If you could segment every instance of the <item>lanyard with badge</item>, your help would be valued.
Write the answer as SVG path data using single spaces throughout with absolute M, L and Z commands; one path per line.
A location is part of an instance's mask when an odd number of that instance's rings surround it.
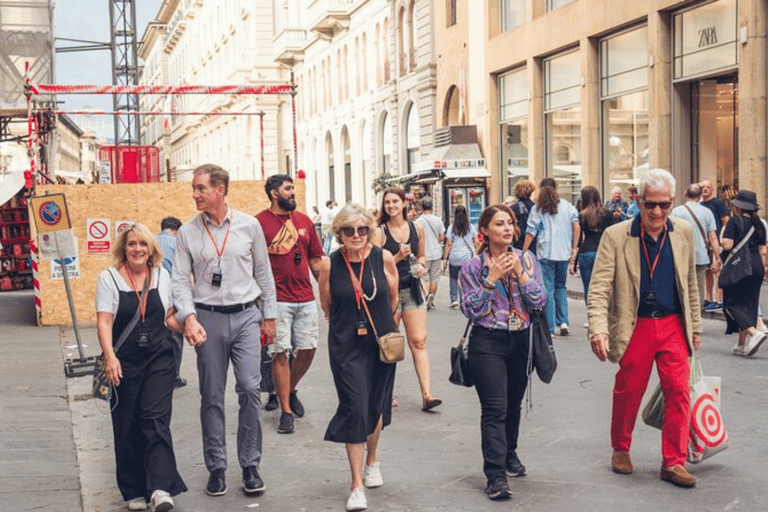
M 514 307 L 514 294 L 512 276 L 511 278 L 511 271 L 507 276 L 509 306 L 508 323 L 508 331 L 518 331 L 522 328 L 521 316 L 521 312 Z
M 138 346 L 141 348 L 147 348 L 149 345 L 149 333 L 145 325 L 145 318 L 147 306 L 149 282 L 151 278 L 151 270 L 147 266 L 147 275 L 145 278 L 142 293 L 140 294 L 132 278 L 130 270 L 126 270 L 126 274 L 129 280 L 133 290 L 138 298 L 140 315 L 142 322 L 138 337 Z
M 663 236 L 653 262 L 651 263 L 649 254 L 645 240 L 645 229 L 641 222 L 641 244 L 643 248 L 644 257 L 648 267 L 650 280 L 649 285 L 649 289 L 646 293 L 643 299 L 644 303 L 649 306 L 655 306 L 657 301 L 656 291 L 652 289 L 654 273 L 659 261 L 667 236 L 668 231 L 665 227 Z
M 367 300 L 372 301 L 376 294 L 376 283 L 375 276 L 372 275 L 374 286 L 374 292 L 370 298 L 365 295 L 362 288 L 363 271 L 365 264 L 365 258 L 362 258 L 359 274 L 359 276 L 355 276 L 349 260 L 346 251 L 342 250 L 342 254 L 350 275 L 354 291 L 358 314 L 359 319 L 356 323 L 356 330 L 357 336 L 364 337 L 368 335 L 367 323 L 362 314 L 361 306 L 366 307 L 363 301 Z
M 221 257 L 225 250 L 233 219 L 229 218 L 229 222 L 221 249 L 219 249 L 217 242 L 209 230 L 206 219 L 203 219 L 204 226 L 214 246 L 215 251 L 218 257 L 218 265 L 212 276 L 211 285 L 215 287 L 221 287 L 222 282 Z

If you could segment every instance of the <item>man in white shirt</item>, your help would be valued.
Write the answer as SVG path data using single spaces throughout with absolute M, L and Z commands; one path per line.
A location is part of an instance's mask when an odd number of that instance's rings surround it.
M 415 221 L 423 226 L 425 239 L 425 271 L 424 278 L 428 284 L 428 291 L 426 299 L 426 305 L 428 311 L 434 308 L 434 298 L 437 291 L 438 283 L 442 270 L 442 245 L 445 240 L 445 227 L 441 219 L 433 214 L 433 206 L 432 199 L 428 196 L 423 198 L 421 202 L 423 214 Z
M 237 441 L 238 460 L 242 468 L 245 493 L 263 492 L 265 486 L 258 473 L 262 452 L 260 381 L 261 332 L 271 344 L 276 334 L 276 290 L 263 230 L 255 217 L 229 208 L 225 201 L 229 182 L 228 172 L 217 165 L 205 164 L 195 169 L 192 183 L 193 197 L 200 214 L 179 228 L 172 277 L 172 291 L 178 319 L 184 327 L 184 335 L 196 351 L 201 397 L 201 418 L 205 466 L 210 473 L 206 491 L 210 496 L 222 496 L 227 490 L 225 476 L 227 461 L 224 397 L 229 363 L 233 365 L 239 406 Z M 259 298 L 261 310 L 256 306 Z

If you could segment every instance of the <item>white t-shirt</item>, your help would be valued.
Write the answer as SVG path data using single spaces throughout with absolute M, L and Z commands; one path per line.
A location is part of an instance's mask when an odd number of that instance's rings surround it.
M 129 292 L 133 290 L 116 268 L 111 267 L 101 272 L 96 290 L 96 311 L 101 312 L 110 313 L 114 315 L 117 313 L 119 304 L 119 291 Z M 170 283 L 170 274 L 163 268 L 155 268 L 152 272 L 152 282 L 150 288 L 157 288 L 160 296 L 161 301 L 166 312 L 173 306 Z M 117 282 L 118 288 L 114 287 Z
M 425 237 L 425 261 L 441 260 L 441 246 L 438 236 L 445 233 L 445 227 L 440 218 L 432 214 L 424 214 L 415 221 L 423 226 Z

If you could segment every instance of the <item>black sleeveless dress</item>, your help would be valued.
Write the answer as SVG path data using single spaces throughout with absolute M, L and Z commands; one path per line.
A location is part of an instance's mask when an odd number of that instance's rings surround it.
M 328 441 L 353 444 L 365 442 L 367 437 L 374 432 L 380 415 L 385 427 L 391 423 L 391 406 L 396 364 L 382 363 L 379 359 L 379 348 L 373 330 L 369 325 L 367 337 L 358 337 L 355 323 L 365 318 L 365 310 L 358 311 L 354 291 L 348 270 L 341 251 L 337 250 L 330 255 L 331 262 L 330 281 L 331 307 L 328 344 L 331 369 L 339 401 L 337 411 L 329 423 L 324 439 Z M 396 331 L 384 269 L 382 249 L 374 246 L 365 261 L 362 283 L 363 293 L 370 297 L 374 289 L 372 275 L 376 280 L 376 293 L 368 307 L 380 335 Z M 361 262 L 350 262 L 353 272 L 359 273 Z

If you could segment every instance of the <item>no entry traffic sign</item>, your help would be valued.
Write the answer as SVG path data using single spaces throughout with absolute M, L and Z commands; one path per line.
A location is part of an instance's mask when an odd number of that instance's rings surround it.
M 110 223 L 110 219 L 87 219 L 87 246 L 89 254 L 108 254 L 111 250 Z

